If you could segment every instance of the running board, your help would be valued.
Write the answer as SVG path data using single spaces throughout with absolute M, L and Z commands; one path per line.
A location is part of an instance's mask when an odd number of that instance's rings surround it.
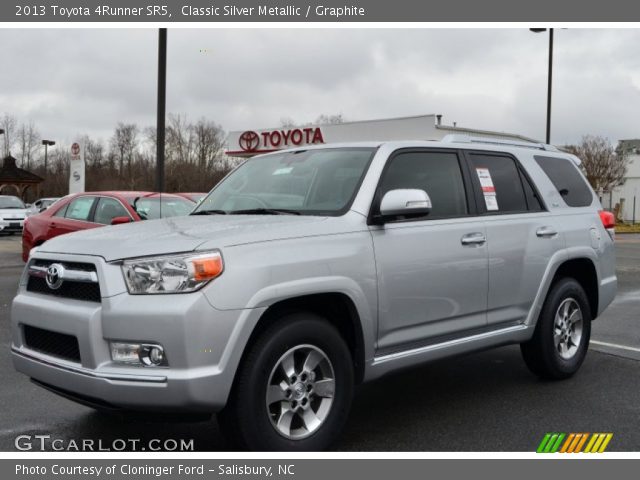
M 429 345 L 375 357 L 365 378 L 369 380 L 398 369 L 407 367 L 453 355 L 466 353 L 514 343 L 520 343 L 529 339 L 533 327 L 526 325 L 518 325 L 500 329 Z

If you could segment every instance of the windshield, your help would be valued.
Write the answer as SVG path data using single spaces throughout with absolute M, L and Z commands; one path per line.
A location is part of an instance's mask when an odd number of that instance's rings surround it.
M 4 197 L 0 197 L 0 209 L 22 209 L 26 208 L 23 202 L 19 198 L 12 196 L 8 196 Z
M 348 208 L 365 173 L 375 149 L 371 148 L 329 148 L 297 152 L 289 152 L 253 158 L 241 165 L 225 179 L 206 197 L 202 200 L 193 213 L 209 211 L 228 214 L 285 211 L 292 213 L 324 215 L 340 215 Z
M 193 202 L 179 197 L 165 197 L 163 196 L 161 200 L 159 197 L 139 197 L 138 199 L 132 198 L 128 199 L 130 204 L 143 220 L 147 220 L 172 217 L 177 216 L 188 215 L 193 208 Z

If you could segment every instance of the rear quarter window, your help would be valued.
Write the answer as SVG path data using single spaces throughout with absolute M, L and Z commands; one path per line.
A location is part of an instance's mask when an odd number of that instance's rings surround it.
M 583 207 L 591 205 L 593 201 L 593 194 L 591 189 L 579 171 L 577 166 L 569 159 L 555 157 L 541 156 L 534 156 L 535 160 L 549 178 L 567 205 L 571 207 Z

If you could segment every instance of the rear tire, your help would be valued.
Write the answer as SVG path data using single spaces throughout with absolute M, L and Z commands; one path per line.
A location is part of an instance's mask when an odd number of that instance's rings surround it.
M 591 327 L 591 313 L 589 303 L 583 288 L 574 278 L 563 278 L 553 284 L 543 305 L 532 340 L 521 344 L 521 351 L 527 367 L 535 374 L 544 379 L 558 380 L 569 378 L 578 371 L 586 355 L 589 343 Z
M 226 407 L 218 415 L 218 421 L 222 431 L 234 447 L 262 451 L 316 451 L 325 449 L 334 442 L 342 430 L 348 416 L 352 400 L 354 380 L 353 362 L 349 349 L 339 332 L 326 320 L 316 315 L 307 313 L 298 313 L 285 316 L 267 328 L 249 348 L 240 366 Z

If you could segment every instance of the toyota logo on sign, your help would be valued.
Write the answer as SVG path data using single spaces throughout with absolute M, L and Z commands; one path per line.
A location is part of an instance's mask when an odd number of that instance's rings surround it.
M 80 151 L 80 145 L 77 143 L 73 143 L 71 147 L 71 151 L 73 156 L 79 155 Z
M 49 266 L 46 272 L 45 280 L 48 287 L 53 290 L 59 289 L 63 282 L 64 268 L 62 265 L 55 263 Z
M 259 146 L 260 140 L 258 133 L 254 131 L 245 131 L 240 135 L 239 140 L 239 145 L 241 149 L 247 152 L 252 152 L 257 150 Z

